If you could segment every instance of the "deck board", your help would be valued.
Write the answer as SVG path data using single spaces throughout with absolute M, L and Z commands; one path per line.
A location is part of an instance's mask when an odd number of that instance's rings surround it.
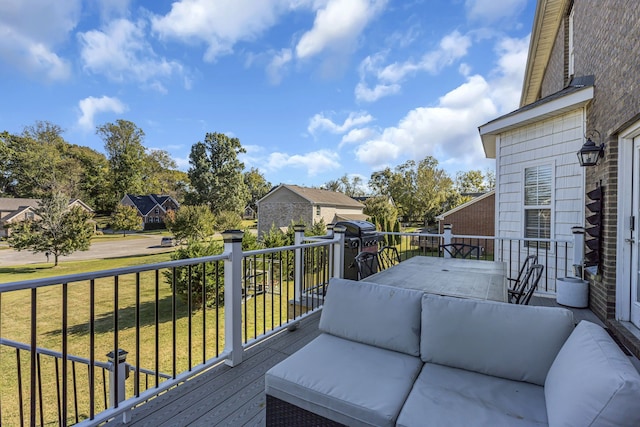
M 294 333 L 284 330 L 273 337 L 251 347 L 245 353 L 243 363 L 233 368 L 222 363 L 214 367 L 181 385 L 166 392 L 134 409 L 129 423 L 123 424 L 119 418 L 106 424 L 107 427 L 125 426 L 129 427 L 174 426 L 203 426 L 222 425 L 235 426 L 239 425 L 256 426 L 264 425 L 266 398 L 264 394 L 264 375 L 266 371 L 319 335 L 318 325 L 319 313 L 310 316 L 300 322 L 300 326 Z
M 319 335 L 318 327 L 319 313 L 310 316 L 300 322 L 300 327 L 294 332 L 284 331 L 246 350 L 243 363 L 233 368 L 222 363 L 214 367 L 181 385 L 164 393 L 133 410 L 131 422 L 124 424 L 118 419 L 107 423 L 107 427 L 203 426 L 264 426 L 266 398 L 264 392 L 264 374 L 270 368 L 305 345 Z M 571 309 L 577 322 L 584 319 L 592 321 L 602 325 L 599 319 L 588 309 Z M 534 297 L 530 304 L 541 306 L 559 306 L 553 298 Z

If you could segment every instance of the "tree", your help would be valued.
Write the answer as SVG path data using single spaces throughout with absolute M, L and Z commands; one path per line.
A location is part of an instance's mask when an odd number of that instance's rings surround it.
M 470 171 L 457 172 L 455 182 L 455 187 L 461 194 L 470 193 L 483 193 L 489 191 L 494 188 L 495 182 L 494 172 L 488 169 L 485 175 L 479 170 L 468 170 Z
M 410 160 L 396 167 L 393 172 L 389 167 L 382 171 L 374 172 L 371 177 L 369 184 L 377 194 L 391 196 L 398 207 L 399 213 L 405 221 L 421 219 L 428 223 L 433 221 L 436 215 L 442 212 L 447 200 L 447 196 L 452 190 L 453 182 L 444 170 L 438 168 L 438 161 L 434 158 L 429 156 L 419 162 Z
M 216 216 L 221 212 L 226 211 L 236 212 L 241 215 L 249 198 L 248 190 L 244 182 L 242 172 L 245 166 L 237 158 L 238 154 L 246 152 L 240 143 L 239 138 L 232 138 L 220 133 L 207 133 L 204 142 L 199 142 L 193 145 L 189 157 L 190 166 L 188 173 L 193 190 L 189 195 L 190 204 L 207 204 Z
M 254 212 L 258 212 L 257 202 L 269 192 L 272 187 L 271 183 L 266 180 L 263 174 L 261 174 L 257 168 L 252 168 L 248 171 L 244 172 L 243 179 L 249 194 L 249 200 L 248 205 L 252 208 Z
M 365 195 L 364 185 L 363 181 L 361 177 L 357 175 L 352 175 L 351 178 L 345 173 L 340 179 L 336 180 L 332 180 L 327 182 L 321 186 L 321 188 L 329 191 L 340 192 L 345 194 L 351 197 L 359 197 Z
M 215 219 L 215 229 L 221 232 L 228 230 L 237 229 L 241 226 L 242 220 L 239 214 L 235 211 L 222 211 L 218 213 Z
M 388 196 L 375 196 L 367 198 L 364 202 L 364 208 L 363 213 L 374 219 L 380 219 L 385 218 L 390 223 L 394 223 L 397 221 L 398 211 L 396 207 L 390 202 Z
M 193 206 L 183 205 L 176 211 L 170 210 L 165 219 L 165 225 L 178 241 L 203 241 L 214 233 L 215 218 L 208 207 L 204 205 Z
M 111 216 L 111 228 L 115 231 L 123 231 L 123 237 L 126 237 L 126 231 L 140 230 L 143 228 L 136 207 L 118 204 Z
M 191 297 L 191 309 L 195 310 L 205 305 L 209 307 L 224 306 L 224 267 L 222 262 L 211 262 L 202 264 L 194 268 L 190 266 L 185 266 L 168 269 L 163 273 L 168 284 L 186 304 Z M 177 248 L 170 256 L 174 260 L 189 259 L 217 255 L 223 253 L 223 245 L 218 241 L 201 242 L 191 241 L 185 246 Z M 216 284 L 216 278 L 221 282 Z
M 63 193 L 55 193 L 50 196 L 43 198 L 36 212 L 39 219 L 22 221 L 11 227 L 13 231 L 8 239 L 10 246 L 19 251 L 25 249 L 30 250 L 34 253 L 46 253 L 54 256 L 54 266 L 58 265 L 59 257 L 69 255 L 76 251 L 84 251 L 89 250 L 93 228 L 89 221 L 93 215 L 79 207 L 68 208 L 68 199 Z
M 127 193 L 142 194 L 144 187 L 144 171 L 146 156 L 143 140 L 145 133 L 132 122 L 120 119 L 113 123 L 107 123 L 97 128 L 96 132 L 103 141 L 110 167 L 113 194 L 112 207 Z

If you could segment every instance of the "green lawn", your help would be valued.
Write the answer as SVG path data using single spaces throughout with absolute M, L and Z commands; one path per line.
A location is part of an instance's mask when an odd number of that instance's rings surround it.
M 175 301 L 175 345 L 173 335 L 172 309 L 174 302 L 171 290 L 161 273 L 158 289 L 159 295 L 157 307 L 159 314 L 156 330 L 155 278 L 154 272 L 140 274 L 140 295 L 139 334 L 136 334 L 136 279 L 134 275 L 119 277 L 117 321 L 119 347 L 129 351 L 127 362 L 134 364 L 138 354 L 141 368 L 153 369 L 158 362 L 160 372 L 171 374 L 173 370 L 171 357 L 174 344 L 177 352 L 176 372 L 180 373 L 188 368 L 189 339 L 191 338 L 192 366 L 215 356 L 224 349 L 224 308 L 190 311 L 180 299 Z M 0 282 L 16 281 L 166 261 L 171 255 L 166 254 L 91 261 L 65 262 L 54 268 L 49 265 L 36 265 L 0 268 Z M 89 282 L 68 284 L 68 354 L 89 358 L 90 318 Z M 62 338 L 62 285 L 37 289 L 37 346 L 61 352 Z M 30 311 L 31 290 L 25 290 L 0 294 L 0 336 L 29 344 L 31 316 Z M 95 340 L 94 347 L 96 360 L 106 361 L 106 353 L 112 350 L 114 345 L 114 279 L 95 280 Z M 247 336 L 249 340 L 263 333 L 265 323 L 268 329 L 285 321 L 287 317 L 287 295 L 259 295 L 248 300 L 243 310 L 247 326 Z M 16 351 L 3 346 L 0 350 L 0 396 L 2 400 L 1 425 L 19 424 L 16 366 Z M 45 419 L 56 420 L 55 367 L 50 358 L 42 358 L 41 370 Z M 81 418 L 89 414 L 86 367 L 78 365 L 77 382 L 79 389 L 78 405 Z M 25 413 L 28 418 L 29 352 L 21 352 Z M 97 397 L 96 412 L 103 409 L 101 375 L 95 388 Z M 75 415 L 73 397 L 69 403 L 70 422 Z M 133 393 L 133 375 L 128 381 L 128 397 Z M 156 333 L 160 352 L 157 362 L 155 357 Z M 202 336 L 207 335 L 207 348 L 202 348 Z M 284 287 L 293 295 L 292 284 L 287 282 Z M 73 384 L 70 377 L 68 390 L 72 390 Z M 136 340 L 140 350 L 136 353 Z M 255 318 L 258 326 L 253 325 Z

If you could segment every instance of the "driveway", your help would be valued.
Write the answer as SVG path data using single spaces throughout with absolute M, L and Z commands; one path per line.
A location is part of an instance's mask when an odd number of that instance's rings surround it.
M 59 262 L 119 257 L 121 256 L 144 255 L 172 251 L 172 247 L 160 247 L 161 235 L 145 235 L 141 234 L 134 237 L 126 237 L 109 239 L 92 243 L 88 251 L 78 251 L 68 256 L 60 257 Z M 0 266 L 24 265 L 27 264 L 44 263 L 48 261 L 44 253 L 34 254 L 29 251 L 16 251 L 12 249 L 2 249 L 0 252 Z M 53 263 L 53 257 L 50 257 L 49 262 Z

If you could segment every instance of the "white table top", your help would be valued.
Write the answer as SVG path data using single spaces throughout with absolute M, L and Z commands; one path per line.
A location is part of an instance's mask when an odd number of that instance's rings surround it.
M 365 281 L 411 289 L 421 290 L 425 292 L 435 294 L 506 302 L 506 265 L 500 262 L 421 256 L 416 256 L 390 268 L 362 279 Z

